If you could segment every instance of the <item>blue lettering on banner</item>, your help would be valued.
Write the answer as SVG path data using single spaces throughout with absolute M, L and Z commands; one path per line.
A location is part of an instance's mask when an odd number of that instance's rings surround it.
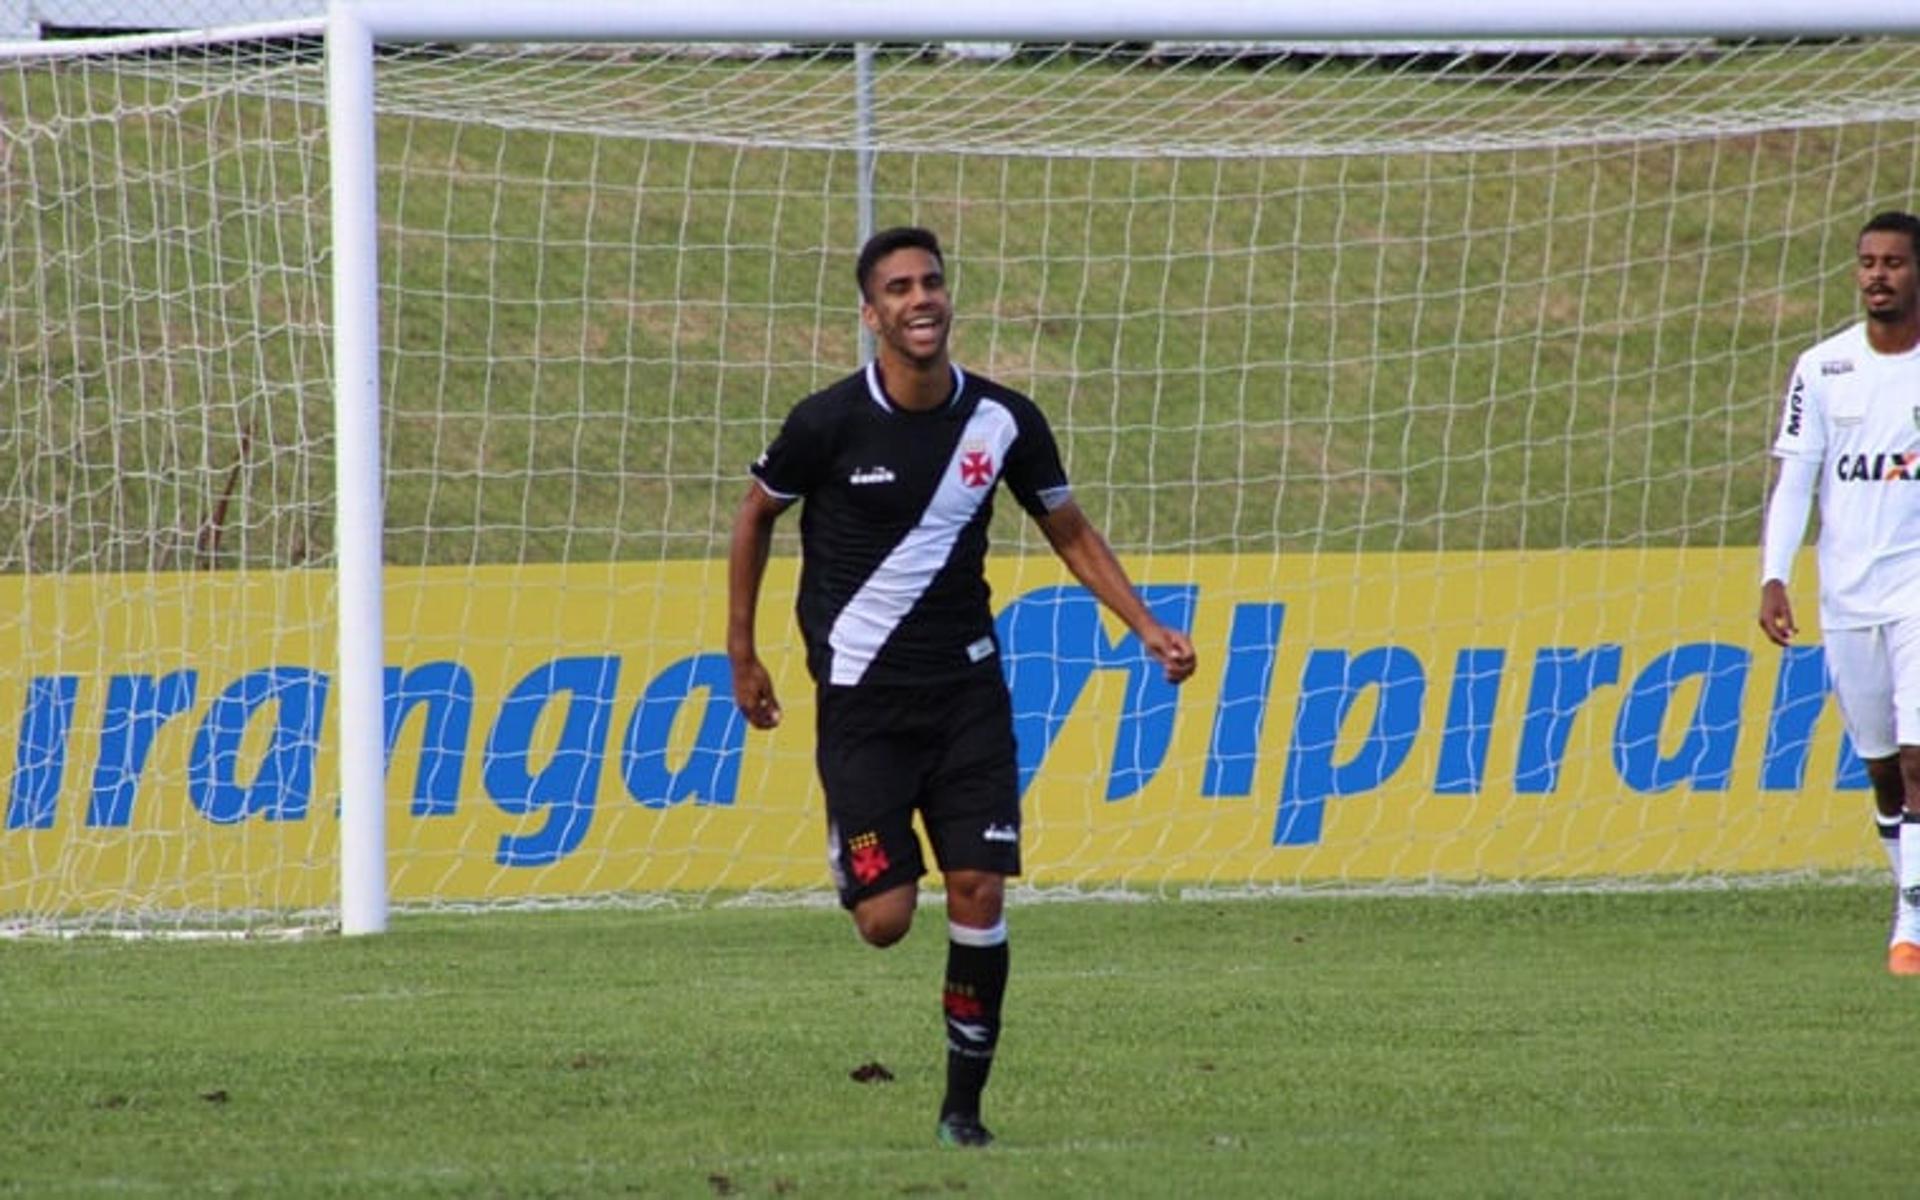
M 96 827 L 124 827 L 131 824 L 139 780 L 160 727 L 192 709 L 197 696 L 198 672 L 189 669 L 175 671 L 162 676 L 138 675 L 116 675 L 110 680 L 102 726 L 99 757 L 95 769 L 87 823 Z
M 622 777 L 629 795 L 646 808 L 666 808 L 692 797 L 698 804 L 729 805 L 734 801 L 748 726 L 733 700 L 731 667 L 726 655 L 709 653 L 686 658 L 668 667 L 654 679 L 636 707 L 622 744 Z M 697 735 L 686 761 L 676 769 L 668 764 L 669 739 L 676 718 L 697 690 L 707 693 Z
M 456 812 L 475 699 L 475 685 L 470 672 L 457 662 L 436 661 L 408 670 L 389 665 L 384 672 L 385 761 L 389 771 L 401 731 L 414 708 L 424 706 L 420 753 L 411 795 L 411 813 L 419 817 L 449 816 Z
M 1482 788 L 1506 654 L 1499 648 L 1465 648 L 1456 653 L 1454 675 L 1435 773 L 1434 792 L 1441 795 L 1477 794 Z
M 55 829 L 82 697 L 100 716 L 86 807 L 71 818 L 104 830 L 135 824 L 141 781 L 167 729 L 192 730 L 186 785 L 191 807 L 212 825 L 305 819 L 331 679 L 305 666 L 274 665 L 245 673 L 214 695 L 196 726 L 189 718 L 208 688 L 197 671 L 30 677 L 24 685 L 4 829 L 26 831 Z M 1141 793 L 1155 780 L 1170 751 L 1180 695 L 1133 634 L 1109 639 L 1097 600 L 1082 586 L 1036 588 L 1011 600 L 996 624 L 1013 704 L 1021 791 L 1031 785 L 1096 671 L 1124 672 L 1122 703 L 1107 769 L 1106 798 L 1117 803 Z M 620 655 L 557 657 L 534 667 L 509 688 L 481 749 L 478 786 L 501 812 L 537 828 L 500 837 L 494 859 L 506 867 L 537 867 L 565 860 L 589 835 L 615 724 Z M 1303 848 L 1323 838 L 1327 801 L 1379 790 L 1402 769 L 1422 732 L 1429 670 L 1413 650 L 1390 646 L 1311 649 L 1301 669 L 1274 812 L 1273 846 Z M 1731 788 L 1752 654 L 1737 645 L 1701 641 L 1674 646 L 1654 656 L 1625 685 L 1611 731 L 1611 767 L 1622 786 L 1643 793 Z M 672 662 L 646 684 L 620 732 L 617 773 L 631 802 L 662 813 L 685 803 L 731 807 L 737 797 L 748 732 L 731 699 L 731 672 L 724 654 L 699 653 Z M 481 698 L 472 672 L 459 661 L 440 660 L 385 668 L 384 737 L 389 769 L 404 738 L 417 738 L 417 768 L 407 787 L 414 818 L 457 816 Z M 1225 632 L 1220 679 L 1198 789 L 1207 798 L 1248 798 L 1256 788 L 1287 605 L 1262 599 L 1234 604 Z M 1556 792 L 1575 724 L 1603 688 L 1622 685 L 1624 648 L 1606 644 L 1534 648 L 1510 766 L 1515 793 Z M 1433 794 L 1475 796 L 1489 784 L 1495 718 L 1513 675 L 1507 648 L 1467 647 L 1452 650 L 1452 676 L 1434 749 Z M 1763 791 L 1798 791 L 1806 784 L 1810 748 L 1829 693 L 1821 648 L 1804 645 L 1779 655 L 1757 780 Z M 1141 593 L 1160 620 L 1188 629 L 1199 599 L 1197 584 L 1147 586 Z M 1864 766 L 1843 734 L 1832 785 L 1847 791 L 1868 787 Z M 270 720 L 260 762 L 241 762 L 248 731 Z M 676 728 L 690 733 L 683 751 L 673 749 Z
M 1805 779 L 1807 754 L 1815 724 L 1824 707 L 1829 690 L 1822 646 L 1790 646 L 1782 650 L 1763 751 L 1760 785 L 1763 790 L 1798 791 Z
M 1823 710 L 1830 691 L 1822 646 L 1791 646 L 1783 649 L 1767 726 L 1761 770 L 1760 788 L 1770 791 L 1799 791 L 1805 782 L 1807 759 L 1815 725 Z M 1863 765 L 1848 734 L 1843 731 L 1841 751 L 1836 765 L 1834 787 L 1839 790 L 1859 790 L 1871 785 Z
M 1616 722 L 1613 750 L 1615 769 L 1624 783 L 1640 792 L 1661 792 L 1684 782 L 1702 791 L 1723 791 L 1729 786 L 1737 744 L 1741 702 L 1750 655 L 1742 648 L 1716 643 L 1692 643 L 1675 648 L 1654 659 L 1631 684 Z M 1679 683 L 1694 677 L 1702 680 L 1695 709 L 1682 744 L 1669 756 L 1660 755 L 1660 732 Z
M 1383 785 L 1402 765 L 1418 734 L 1425 678 L 1419 658 L 1401 646 L 1373 648 L 1353 657 L 1345 650 L 1316 650 L 1310 655 L 1303 674 L 1291 745 L 1287 757 L 1273 838 L 1275 846 L 1307 845 L 1319 842 L 1326 799 L 1363 793 Z M 1361 695 L 1370 688 L 1378 692 L 1373 721 L 1363 741 L 1345 763 L 1335 763 L 1334 758 L 1344 723 Z
M 1083 586 L 1041 588 L 1014 599 L 1000 614 L 996 626 L 1003 653 L 1003 668 L 1012 697 L 1020 790 L 1024 794 L 1095 670 L 1126 670 L 1128 678 L 1122 715 L 1116 734 L 1106 792 L 1108 802 L 1122 800 L 1140 791 L 1158 770 L 1171 743 L 1178 691 L 1132 633 L 1110 643 L 1102 629 L 1099 603 Z M 1188 630 L 1198 591 L 1194 585 L 1158 585 L 1139 588 L 1142 599 L 1162 624 Z
M 1551 793 L 1557 788 L 1560 768 L 1577 714 L 1599 687 L 1617 682 L 1622 654 L 1620 645 L 1607 644 L 1588 651 L 1562 648 L 1542 648 L 1537 652 L 1527 711 L 1524 717 L 1514 781 L 1516 793 Z
M 1216 709 L 1202 781 L 1203 797 L 1248 796 L 1252 794 L 1258 749 L 1285 612 L 1283 603 L 1236 605 L 1230 629 L 1222 685 Z
M 6 829 L 45 829 L 54 826 L 58 797 L 64 773 L 69 731 L 78 695 L 79 676 L 65 675 L 29 678 L 22 716 L 6 822 Z
M 560 658 L 534 669 L 512 689 L 488 738 L 483 761 L 483 786 L 498 807 L 512 816 L 546 809 L 547 821 L 533 836 L 504 835 L 497 844 L 496 861 L 505 866 L 540 866 L 560 861 L 580 844 L 591 824 L 620 666 L 618 656 Z M 532 736 L 541 713 L 563 692 L 569 695 L 557 744 L 537 774 L 532 768 Z
M 311 793 L 313 766 L 329 681 L 323 674 L 305 668 L 275 667 L 249 673 L 231 685 L 213 702 L 193 742 L 188 769 L 188 795 L 195 808 L 214 824 L 232 824 L 258 814 L 271 821 L 295 821 L 305 817 Z M 241 741 L 256 712 L 273 703 L 276 715 L 268 749 L 251 783 L 241 785 L 238 764 Z

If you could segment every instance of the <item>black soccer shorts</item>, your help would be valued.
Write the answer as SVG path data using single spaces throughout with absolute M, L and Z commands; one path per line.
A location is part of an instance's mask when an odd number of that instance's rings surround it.
M 1021 869 L 1017 762 L 1009 694 L 996 667 L 963 681 L 935 686 L 821 686 L 818 693 L 816 763 L 826 796 L 829 862 L 842 904 L 850 910 L 864 898 L 919 879 L 926 871 L 921 844 L 912 824 L 917 810 L 941 870 L 970 869 L 1017 876 Z

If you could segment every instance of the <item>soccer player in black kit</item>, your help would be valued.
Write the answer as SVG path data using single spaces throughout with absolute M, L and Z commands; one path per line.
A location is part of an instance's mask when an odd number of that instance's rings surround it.
M 1197 659 L 1189 638 L 1153 617 L 1110 548 L 1073 499 L 1050 427 L 1031 399 L 952 364 L 947 344 L 953 315 L 939 242 L 928 230 L 906 227 L 878 232 L 861 250 L 856 267 L 863 321 L 876 339 L 876 358 L 864 368 L 798 403 L 760 460 L 734 523 L 730 549 L 728 646 L 736 703 L 756 729 L 776 727 L 782 713 L 755 641 L 756 611 L 775 520 L 801 499 L 802 566 L 797 611 L 818 700 L 816 762 L 826 799 L 829 859 L 839 894 L 863 940 L 879 948 L 898 942 L 910 929 L 925 863 L 912 818 L 917 810 L 945 882 L 950 941 L 943 995 L 948 1050 L 946 1088 L 936 1134 L 945 1145 L 986 1146 L 993 1138 L 981 1122 L 980 1102 L 999 1035 L 1009 959 L 1004 903 L 1005 879 L 1021 871 L 1019 797 L 1010 700 L 1002 672 L 984 570 L 993 493 L 1002 480 L 1076 578 L 1126 623 L 1175 684 L 1191 676 Z

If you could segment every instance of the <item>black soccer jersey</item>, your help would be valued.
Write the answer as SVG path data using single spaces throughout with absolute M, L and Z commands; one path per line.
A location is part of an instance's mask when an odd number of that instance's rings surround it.
M 876 363 L 806 398 L 793 409 L 773 443 L 751 468 L 762 487 L 779 500 L 805 499 L 801 517 L 803 560 L 797 608 L 814 680 L 824 684 L 929 684 L 962 677 L 997 656 L 984 564 L 994 489 L 1003 478 L 1023 509 L 1037 517 L 1064 503 L 1071 494 L 1055 441 L 1045 418 L 1029 398 L 955 366 L 951 399 L 937 409 L 919 413 L 894 406 L 882 386 Z

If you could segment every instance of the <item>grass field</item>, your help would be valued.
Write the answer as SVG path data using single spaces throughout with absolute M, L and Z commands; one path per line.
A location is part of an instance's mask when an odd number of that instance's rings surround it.
M 938 919 L 886 954 L 858 945 L 837 911 L 791 909 L 552 913 L 404 919 L 384 938 L 274 943 L 1 944 L 0 1193 L 23 1195 L 817 1196 L 1898 1195 L 1912 1184 L 1901 1099 L 1920 1062 L 1909 1028 L 1914 985 L 1883 974 L 1882 887 L 1811 887 L 1698 893 L 1042 904 L 1015 911 L 1009 1020 L 987 1113 L 1002 1141 L 984 1154 L 938 1149 L 930 1134 L 939 1092 Z M 849 1073 L 870 1061 L 891 1069 L 893 1082 L 856 1083 Z

